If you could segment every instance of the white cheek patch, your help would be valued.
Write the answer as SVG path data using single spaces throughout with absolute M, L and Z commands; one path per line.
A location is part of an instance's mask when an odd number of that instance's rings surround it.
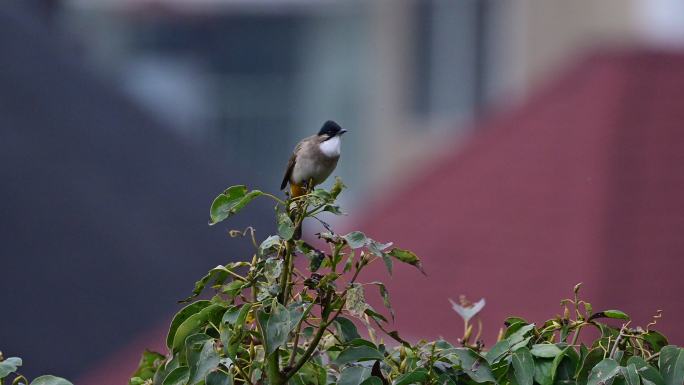
M 341 141 L 339 135 L 321 143 L 319 147 L 322 153 L 328 157 L 335 157 L 340 156 Z

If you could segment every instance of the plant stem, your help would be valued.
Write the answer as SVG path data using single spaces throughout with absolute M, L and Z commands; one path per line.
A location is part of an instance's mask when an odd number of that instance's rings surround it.
M 267 364 L 266 366 L 267 376 L 269 380 L 269 384 L 274 385 L 281 385 L 286 383 L 286 379 L 281 372 L 279 366 L 280 362 L 280 349 L 278 348 L 271 354 L 267 358 Z
M 291 270 L 293 263 L 293 250 L 294 242 L 291 240 L 287 240 L 285 248 L 284 265 L 280 280 L 280 294 L 279 301 L 283 306 L 287 305 L 291 285 L 290 284 L 290 280 Z
M 578 324 L 576 328 L 575 333 L 573 336 L 573 338 L 570 345 L 572 346 L 576 345 L 581 330 L 584 325 L 587 325 L 583 322 L 579 324 Z
M 344 299 L 336 313 L 329 320 L 325 318 L 322 319 L 317 332 L 310 343 L 307 349 L 297 362 L 284 376 L 284 380 L 285 382 L 291 378 L 309 359 L 315 351 L 328 326 L 338 317 L 344 307 L 347 298 Z
M 299 339 L 301 331 L 301 327 L 304 320 L 308 315 L 312 308 L 313 308 L 314 302 L 311 302 L 305 310 L 302 315 L 295 328 L 295 338 L 293 344 L 292 352 L 289 361 L 288 366 L 291 367 L 293 366 L 296 358 Z

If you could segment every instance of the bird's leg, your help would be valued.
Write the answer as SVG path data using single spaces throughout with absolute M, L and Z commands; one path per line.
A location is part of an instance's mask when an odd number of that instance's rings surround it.
M 313 178 L 310 178 L 307 182 L 306 188 L 307 194 L 312 192 L 313 191 L 315 186 L 314 187 Z

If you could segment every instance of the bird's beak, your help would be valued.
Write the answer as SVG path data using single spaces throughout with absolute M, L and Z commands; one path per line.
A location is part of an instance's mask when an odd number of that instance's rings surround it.
M 341 129 L 338 134 L 339 135 L 341 136 L 342 135 L 348 131 L 345 129 Z

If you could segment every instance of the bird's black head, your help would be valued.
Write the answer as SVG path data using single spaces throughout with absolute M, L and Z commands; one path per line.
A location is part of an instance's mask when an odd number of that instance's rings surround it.
M 318 133 L 319 136 L 327 136 L 329 139 L 335 136 L 344 134 L 348 130 L 343 129 L 334 121 L 329 120 L 324 123 L 322 127 Z

